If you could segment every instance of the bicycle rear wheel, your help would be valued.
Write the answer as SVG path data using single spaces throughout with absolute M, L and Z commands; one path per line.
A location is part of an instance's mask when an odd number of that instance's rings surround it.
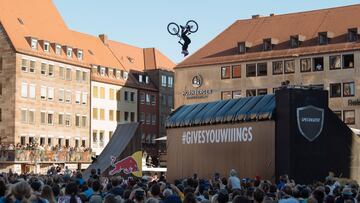
M 178 34 L 180 30 L 179 26 L 175 23 L 173 22 L 172 22 L 168 24 L 167 28 L 168 32 L 172 35 L 178 35 Z
M 193 20 L 190 20 L 185 24 L 190 27 L 189 31 L 190 33 L 194 33 L 198 31 L 198 26 L 197 22 Z

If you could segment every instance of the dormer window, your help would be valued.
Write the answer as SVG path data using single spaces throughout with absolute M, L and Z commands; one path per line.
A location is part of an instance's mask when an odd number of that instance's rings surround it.
M 354 42 L 358 40 L 358 34 L 359 36 L 358 29 L 359 28 L 352 28 L 348 29 L 348 41 L 350 42 Z
M 143 81 L 143 76 L 142 75 L 138 75 L 138 79 L 141 84 Z
M 331 32 L 325 31 L 327 32 L 319 32 L 318 35 L 318 41 L 319 45 L 324 45 L 328 44 L 330 40 L 329 39 L 333 38 L 334 34 Z
M 128 72 L 125 72 L 124 70 L 123 77 L 126 81 L 128 78 Z
M 72 48 L 69 47 L 65 50 L 67 50 L 66 54 L 67 52 L 67 57 L 70 58 L 72 58 L 73 51 Z
M 278 44 L 278 40 L 274 38 L 266 38 L 268 39 L 264 39 L 263 42 L 263 51 L 269 51 L 273 50 L 273 46 L 277 44 Z
M 146 76 L 145 79 L 145 83 L 148 84 L 149 84 L 149 76 Z
M 296 48 L 300 46 L 301 44 L 301 42 L 305 41 L 305 36 L 301 35 L 293 35 L 291 36 L 290 37 L 290 47 L 292 48 Z
M 78 60 L 82 60 L 83 58 L 83 51 L 81 50 L 77 50 L 77 56 Z
M 45 52 L 49 52 L 50 50 L 50 43 L 45 41 L 43 45 L 43 48 Z
M 55 52 L 57 55 L 61 55 L 61 45 L 57 44 L 55 46 Z
M 35 50 L 37 49 L 38 40 L 34 38 L 31 38 L 31 48 Z
M 246 42 L 238 42 L 238 50 L 239 54 L 243 54 L 247 52 L 247 50 L 251 47 L 251 43 L 249 42 L 244 41 Z
M 120 79 L 121 77 L 121 71 L 117 70 L 116 71 L 115 75 L 117 79 Z
M 103 76 L 106 74 L 106 71 L 105 67 L 100 67 L 100 75 Z

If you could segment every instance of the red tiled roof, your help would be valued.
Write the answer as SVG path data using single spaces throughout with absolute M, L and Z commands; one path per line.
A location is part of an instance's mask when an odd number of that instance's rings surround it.
M 239 20 L 230 26 L 202 48 L 179 64 L 174 68 L 181 68 L 216 64 L 257 60 L 285 57 L 297 56 L 348 50 L 360 49 L 360 42 L 347 42 L 347 33 L 349 28 L 360 27 L 360 4 L 355 5 L 311 11 L 265 17 L 261 17 L 253 19 Z M 328 31 L 335 34 L 328 45 L 317 45 L 317 40 L 318 32 Z M 306 39 L 299 48 L 290 49 L 289 40 L 291 35 L 298 35 L 296 34 L 304 35 Z M 279 42 L 272 51 L 262 51 L 262 43 L 264 38 L 277 38 Z M 252 46 L 246 54 L 237 54 L 237 42 L 252 42 Z

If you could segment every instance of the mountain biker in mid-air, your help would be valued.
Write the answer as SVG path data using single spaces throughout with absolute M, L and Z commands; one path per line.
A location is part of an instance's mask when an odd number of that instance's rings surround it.
M 187 56 L 189 54 L 188 49 L 187 51 L 189 45 L 191 42 L 190 38 L 186 35 L 188 35 L 192 34 L 188 31 L 190 31 L 190 27 L 191 26 L 187 25 L 185 27 L 180 25 L 181 29 L 181 37 L 184 41 L 184 43 L 181 43 L 181 41 L 178 42 L 182 45 L 182 51 L 181 53 L 185 55 L 183 56 Z

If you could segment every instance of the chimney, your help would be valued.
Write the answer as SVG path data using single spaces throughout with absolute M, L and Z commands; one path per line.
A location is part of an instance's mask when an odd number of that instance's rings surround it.
M 258 14 L 254 15 L 252 15 L 252 19 L 257 19 L 261 16 Z
M 100 34 L 99 37 L 104 44 L 107 45 L 108 45 L 108 38 L 106 34 Z
M 271 17 L 275 16 L 275 14 L 273 13 L 271 13 L 270 16 Z

